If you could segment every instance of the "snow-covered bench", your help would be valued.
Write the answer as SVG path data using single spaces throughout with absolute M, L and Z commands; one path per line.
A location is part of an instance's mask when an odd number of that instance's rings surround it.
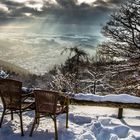
M 80 94 L 75 94 L 71 99 L 72 104 L 83 105 L 99 106 L 112 107 L 119 108 L 118 113 L 118 118 L 121 119 L 123 114 L 123 108 L 135 108 L 140 109 L 140 97 L 133 96 L 125 94 L 115 95 L 111 95 L 101 96 L 92 94 L 88 94 L 78 93 Z

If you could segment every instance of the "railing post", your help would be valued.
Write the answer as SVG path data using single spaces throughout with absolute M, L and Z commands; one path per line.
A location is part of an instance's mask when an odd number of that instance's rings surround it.
M 123 108 L 119 108 L 118 111 L 118 119 L 122 119 L 123 112 Z

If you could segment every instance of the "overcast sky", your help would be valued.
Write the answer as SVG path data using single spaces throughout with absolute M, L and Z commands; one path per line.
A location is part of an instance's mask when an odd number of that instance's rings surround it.
M 0 3 L 0 28 L 29 28 L 34 27 L 39 25 L 41 30 L 46 24 L 50 23 L 49 25 L 57 23 L 62 24 L 69 24 L 77 26 L 81 25 L 92 26 L 96 26 L 100 28 L 101 25 L 105 24 L 109 16 L 112 11 L 116 10 L 119 6 L 125 0 L 1 0 Z M 34 23 L 39 23 L 35 25 L 34 24 Z

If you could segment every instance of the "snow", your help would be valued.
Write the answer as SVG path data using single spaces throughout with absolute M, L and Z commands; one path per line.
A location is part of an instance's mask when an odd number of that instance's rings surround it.
M 32 88 L 22 87 L 22 92 L 26 94 L 32 92 L 33 89 Z
M 124 110 L 124 115 L 125 117 L 121 120 L 117 119 L 117 116 L 113 115 L 116 114 L 117 110 L 113 108 L 101 107 L 81 106 L 77 106 L 72 105 L 70 106 L 69 123 L 69 127 L 67 130 L 65 127 L 65 119 L 66 115 L 64 114 L 61 115 L 57 117 L 58 127 L 59 140 L 140 140 L 140 111 L 138 110 L 132 110 L 128 109 Z M 34 115 L 34 111 L 29 111 L 31 112 L 27 112 L 23 113 L 23 117 L 24 131 L 25 136 L 23 137 L 20 136 L 20 129 L 19 116 L 15 115 L 14 114 L 14 119 L 15 120 L 11 121 L 11 116 L 7 114 L 4 118 L 4 121 L 1 129 L 0 130 L 0 140 L 53 140 L 54 138 L 54 126 L 53 122 L 49 117 L 47 118 L 41 118 L 39 127 L 35 130 L 32 137 L 29 137 L 29 133 L 31 129 L 33 121 Z M 0 102 L 0 115 L 1 117 L 3 107 L 1 101 Z
M 0 72 L 0 78 L 7 78 L 9 76 L 6 72 L 1 69 Z
M 82 100 L 92 101 L 99 102 L 103 102 L 107 101 L 114 102 L 129 103 L 140 103 L 140 97 L 138 97 L 126 94 L 114 95 L 112 94 L 103 96 L 97 95 L 95 95 L 91 93 L 83 94 L 85 93 L 78 93 L 80 94 L 75 94 L 74 97 L 75 99 Z

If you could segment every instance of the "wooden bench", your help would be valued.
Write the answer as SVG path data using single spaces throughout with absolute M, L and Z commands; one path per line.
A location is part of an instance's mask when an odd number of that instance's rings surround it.
M 123 116 L 123 108 L 129 108 L 140 109 L 140 103 L 125 103 L 119 102 L 105 101 L 101 101 L 103 102 L 97 101 L 98 102 L 95 101 L 81 100 L 73 98 L 71 98 L 71 104 L 78 105 L 83 105 L 94 106 L 98 106 L 109 107 L 118 108 L 118 117 L 120 120 Z

